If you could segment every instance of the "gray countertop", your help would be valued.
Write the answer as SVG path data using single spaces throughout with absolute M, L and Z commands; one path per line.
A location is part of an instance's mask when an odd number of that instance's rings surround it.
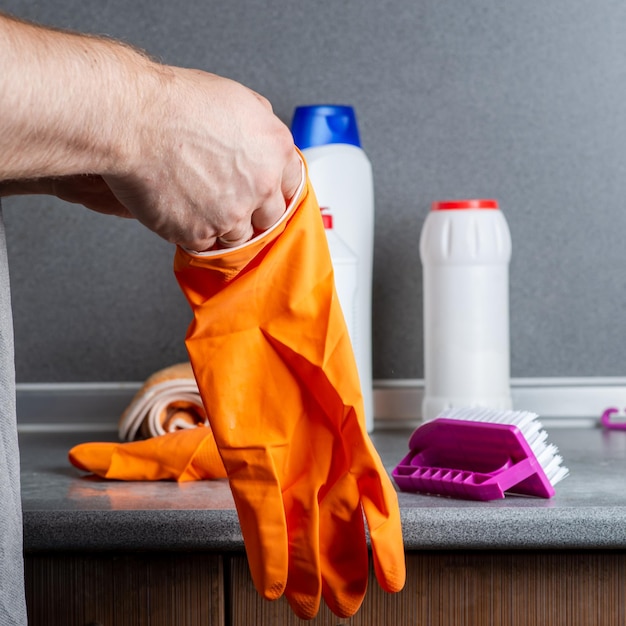
M 67 462 L 67 452 L 73 445 L 86 441 L 115 441 L 117 436 L 112 432 L 101 433 L 21 432 L 20 436 L 25 540 L 25 551 L 66 550 L 243 550 L 243 543 L 233 502 L 226 480 L 177 484 L 173 482 L 144 483 L 107 481 L 80 473 Z M 484 503 L 405 493 L 399 493 L 406 549 L 609 549 L 626 548 L 626 491 L 623 484 L 626 471 L 626 432 L 607 432 L 600 429 L 550 427 L 548 439 L 559 447 L 571 475 L 556 486 L 556 496 L 550 500 L 509 496 L 502 500 Z M 407 444 L 411 431 L 394 430 L 374 433 L 373 440 L 387 468 L 391 470 L 407 452 Z

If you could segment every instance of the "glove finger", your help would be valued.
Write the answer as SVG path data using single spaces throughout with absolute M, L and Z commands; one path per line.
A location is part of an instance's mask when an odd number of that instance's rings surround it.
M 68 456 L 71 463 L 80 469 L 91 472 L 107 479 L 128 480 L 169 480 L 186 481 L 225 477 L 225 471 L 217 450 L 213 434 L 209 428 L 199 427 L 191 430 L 175 432 L 141 441 L 120 444 L 116 443 L 101 443 L 97 442 L 81 444 L 71 449 Z
M 295 614 L 302 619 L 311 619 L 318 614 L 322 589 L 319 536 L 320 531 L 319 520 L 319 510 L 317 502 L 317 491 L 314 487 L 304 490 L 297 484 L 298 493 L 293 493 L 295 489 L 288 490 L 284 495 L 285 505 L 287 513 L 287 522 L 289 538 L 289 572 L 285 594 Z M 308 501 L 302 499 L 308 496 Z
M 362 503 L 369 530 L 375 573 L 380 586 L 388 592 L 398 592 L 404 587 L 406 575 L 405 556 L 399 507 L 396 492 L 384 468 L 381 463 L 381 468 L 377 474 L 372 473 L 361 483 Z
M 323 597 L 330 610 L 341 618 L 348 618 L 355 614 L 361 605 L 367 589 L 368 573 L 368 553 L 363 516 L 357 485 L 348 473 L 324 498 L 320 507 L 320 520 L 321 534 L 320 545 L 323 585 Z
M 114 451 L 120 444 L 111 442 L 92 442 L 80 444 L 75 446 L 69 451 L 68 456 L 70 463 L 80 470 L 92 473 L 102 477 L 105 477 L 110 465 L 112 456 Z
M 264 449 L 235 449 L 221 448 L 221 452 L 228 474 L 231 490 L 236 506 L 249 564 L 251 574 L 256 590 L 266 599 L 275 600 L 283 594 L 287 582 L 288 568 L 288 538 L 283 499 L 281 489 L 270 454 Z

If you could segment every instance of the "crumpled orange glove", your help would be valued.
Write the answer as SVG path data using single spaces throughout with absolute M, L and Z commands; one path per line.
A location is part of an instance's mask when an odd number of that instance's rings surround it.
M 322 594 L 331 611 L 343 618 L 356 613 L 367 589 L 368 555 L 363 512 L 367 520 L 376 576 L 383 589 L 397 593 L 405 582 L 404 550 L 396 491 L 366 431 L 362 398 L 352 348 L 334 285 L 332 266 L 319 207 L 307 179 L 280 223 L 253 240 L 237 248 L 194 254 L 179 248 L 175 257 L 175 275 L 193 310 L 194 317 L 185 340 L 203 401 L 227 473 L 238 513 L 254 585 L 266 599 L 276 599 L 284 592 L 294 612 L 304 620 L 316 616 Z
M 179 482 L 208 479 L 225 478 L 226 474 L 211 429 L 207 427 L 199 427 L 188 430 L 182 430 L 144 440 L 126 443 L 104 442 L 91 442 L 77 445 L 69 451 L 68 456 L 71 463 L 79 469 L 95 474 L 104 478 L 130 481 L 163 480 L 175 480 Z

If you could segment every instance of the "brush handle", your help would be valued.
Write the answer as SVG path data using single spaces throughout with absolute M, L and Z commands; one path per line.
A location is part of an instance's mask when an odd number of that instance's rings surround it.
M 620 420 L 614 420 L 613 416 L 620 413 L 617 408 L 607 408 L 603 413 L 601 417 L 601 423 L 604 428 L 612 430 L 626 430 L 626 422 L 623 416 Z

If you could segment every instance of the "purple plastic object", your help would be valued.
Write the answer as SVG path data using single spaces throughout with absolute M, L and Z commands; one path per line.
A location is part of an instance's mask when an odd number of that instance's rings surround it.
M 602 426 L 608 429 L 617 430 L 626 430 L 626 421 L 623 415 L 617 420 L 613 418 L 613 415 L 619 414 L 619 410 L 616 408 L 607 408 L 603 413 L 601 417 L 601 422 Z
M 509 424 L 437 418 L 417 428 L 409 440 L 410 452 L 391 473 L 400 490 L 474 500 L 486 501 L 505 498 L 505 492 L 551 499 L 555 492 L 551 483 L 519 428 Z

